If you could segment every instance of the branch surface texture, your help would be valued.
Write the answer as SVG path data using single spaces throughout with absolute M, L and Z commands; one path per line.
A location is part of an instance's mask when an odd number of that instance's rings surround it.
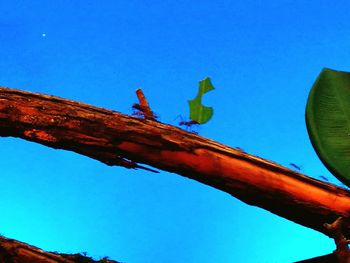
M 118 263 L 117 261 L 111 260 L 104 258 L 98 261 L 96 261 L 89 257 L 85 255 L 79 254 L 61 254 L 54 252 L 47 252 L 40 249 L 36 247 L 11 239 L 0 236 L 0 262 L 3 263 Z
M 111 166 L 117 165 L 129 168 L 143 168 L 148 169 L 144 165 L 152 166 L 153 168 L 176 173 L 226 192 L 248 204 L 260 207 L 287 219 L 329 235 L 323 224 L 333 222 L 340 216 L 347 217 L 350 210 L 350 192 L 342 188 L 311 178 L 267 160 L 260 158 L 170 125 L 164 124 L 149 118 L 139 118 L 100 108 L 78 102 L 51 96 L 0 87 L 0 136 L 7 136 L 16 137 L 39 143 L 52 148 L 69 150 L 92 158 Z

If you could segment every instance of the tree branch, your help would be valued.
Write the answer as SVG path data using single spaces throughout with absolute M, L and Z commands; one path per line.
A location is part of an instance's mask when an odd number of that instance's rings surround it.
M 42 262 L 53 263 L 118 263 L 117 261 L 111 260 L 104 258 L 98 261 L 96 261 L 91 258 L 81 254 L 61 254 L 54 252 L 46 252 L 36 247 L 11 239 L 0 236 L 0 262 L 4 262 L 7 263 L 11 262 L 34 263 Z
M 323 224 L 333 222 L 340 216 L 347 217 L 350 210 L 350 192 L 342 188 L 311 178 L 267 160 L 257 157 L 170 125 L 164 124 L 148 118 L 139 118 L 77 102 L 56 97 L 22 91 L 0 87 L 0 136 L 12 136 L 39 143 L 53 148 L 73 151 L 100 161 L 108 165 L 117 165 L 129 168 L 142 168 L 141 164 L 149 165 L 155 168 L 176 173 L 224 191 L 250 205 L 257 206 L 302 225 L 329 235 Z

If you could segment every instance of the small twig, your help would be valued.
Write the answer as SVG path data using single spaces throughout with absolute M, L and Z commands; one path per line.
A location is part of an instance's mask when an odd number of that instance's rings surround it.
M 343 233 L 345 229 L 349 227 L 349 219 L 342 217 L 337 218 L 332 224 L 324 224 L 325 228 L 329 231 L 334 240 L 336 245 L 336 249 L 334 252 L 338 258 L 339 262 L 340 263 L 350 263 L 350 251 L 348 245 L 350 242 L 344 235 Z
M 156 117 L 152 110 L 151 110 L 147 100 L 144 94 L 141 89 L 137 89 L 136 92 L 139 102 L 139 104 L 134 104 L 133 107 L 135 109 L 139 111 L 140 112 L 135 113 L 135 115 L 142 115 L 147 119 L 156 120 Z

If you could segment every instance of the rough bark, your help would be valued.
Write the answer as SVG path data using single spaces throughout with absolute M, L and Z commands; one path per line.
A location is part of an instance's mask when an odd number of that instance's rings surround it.
M 0 87 L 0 136 L 12 136 L 39 143 L 53 148 L 73 151 L 100 161 L 108 165 L 118 165 L 130 168 L 147 168 L 143 165 L 148 165 L 154 168 L 179 174 L 224 191 L 250 205 L 257 206 L 302 225 L 329 235 L 323 224 L 333 222 L 340 216 L 347 217 L 350 210 L 350 192 L 342 188 L 311 178 L 267 160 L 260 158 L 170 125 L 164 124 L 148 118 L 139 118 L 77 102 L 56 97 Z
M 81 254 L 61 254 L 54 252 L 46 252 L 36 247 L 11 239 L 0 236 L 0 262 L 5 263 L 63 263 L 118 263 L 117 261 L 111 260 L 104 258 L 98 261 L 96 261 L 91 258 Z

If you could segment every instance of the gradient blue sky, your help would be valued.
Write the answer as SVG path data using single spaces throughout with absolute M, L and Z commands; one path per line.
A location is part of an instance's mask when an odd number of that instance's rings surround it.
M 316 177 L 327 176 L 331 182 L 339 184 L 322 165 L 313 150 L 308 138 L 304 120 L 304 110 L 308 93 L 315 79 L 323 67 L 350 71 L 350 50 L 349 1 L 298 0 L 260 1 L 196 1 L 84 0 L 34 1 L 5 0 L 0 2 L 0 85 L 63 97 L 130 114 L 132 104 L 136 101 L 135 88 L 142 87 L 153 109 L 164 123 L 176 124 L 177 115 L 188 116 L 187 100 L 195 96 L 199 79 L 210 76 L 216 90 L 205 95 L 204 103 L 215 108 L 213 120 L 198 129 L 201 135 L 287 166 L 291 162 L 300 165 L 303 173 Z M 243 262 L 291 262 L 331 252 L 334 248 L 332 240 L 314 231 L 295 224 L 261 209 L 249 206 L 225 193 L 174 174 L 163 172 L 159 174 L 107 166 L 89 158 L 61 150 L 55 150 L 14 138 L 1 138 L 0 147 L 1 183 L 0 200 L 0 231 L 3 235 L 30 243 L 43 249 L 67 253 L 86 252 L 96 258 L 107 256 L 126 263 L 159 262 Z

